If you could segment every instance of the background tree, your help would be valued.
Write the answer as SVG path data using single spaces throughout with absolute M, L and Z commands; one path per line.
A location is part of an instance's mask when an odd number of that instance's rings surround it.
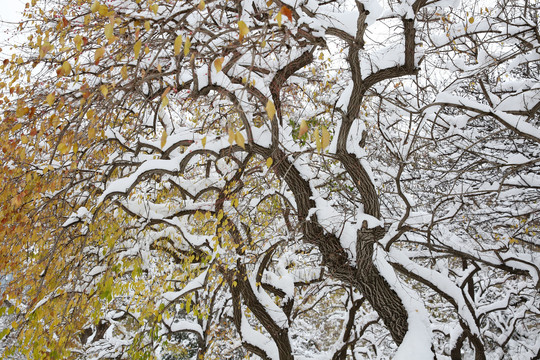
M 9 302 L 10 324 L 2 333 L 6 357 L 15 352 L 34 358 L 242 358 L 285 359 L 410 358 L 502 358 L 510 354 L 538 358 L 538 197 L 539 121 L 537 4 L 525 0 L 452 9 L 441 2 L 423 1 L 396 3 L 333 1 L 322 2 L 240 1 L 140 1 L 33 0 L 20 31 L 28 30 L 28 46 L 3 63 L 1 209 L 1 275 L 13 277 L 2 297 Z

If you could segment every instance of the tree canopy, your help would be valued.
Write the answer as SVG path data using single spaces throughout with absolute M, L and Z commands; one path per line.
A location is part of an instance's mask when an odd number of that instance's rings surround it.
M 379 359 L 478 359 L 540 356 L 540 262 L 538 258 L 540 217 L 540 39 L 537 0 L 503 0 L 467 3 L 451 0 L 324 0 L 32 0 L 18 29 L 28 40 L 1 62 L 0 278 L 5 280 L 0 296 L 0 356 L 36 359 Z

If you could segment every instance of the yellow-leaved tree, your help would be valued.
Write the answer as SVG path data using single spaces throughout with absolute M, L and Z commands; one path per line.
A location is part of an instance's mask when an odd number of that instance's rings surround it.
M 32 0 L 18 29 L 28 41 L 0 63 L 0 112 L 0 357 L 30 359 L 344 359 L 392 357 L 396 359 L 485 358 L 507 353 L 538 357 L 539 275 L 538 253 L 540 147 L 537 6 L 528 1 L 501 2 L 494 7 L 450 7 L 434 0 L 396 1 L 166 0 Z

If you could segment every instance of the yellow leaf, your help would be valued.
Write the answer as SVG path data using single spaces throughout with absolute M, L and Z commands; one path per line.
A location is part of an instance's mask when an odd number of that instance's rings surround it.
M 306 121 L 304 120 L 302 120 L 300 126 L 298 136 L 299 138 L 303 136 L 308 130 L 308 125 Z
M 223 62 L 224 61 L 224 57 L 220 57 L 214 61 L 214 66 L 217 72 L 219 73 L 221 71 Z
M 161 148 L 163 149 L 167 141 L 167 132 L 164 130 L 161 137 Z
M 159 6 L 157 5 L 159 4 L 154 4 L 150 6 L 150 8 L 154 14 L 157 14 Z
M 65 60 L 62 66 L 62 69 L 64 73 L 65 76 L 70 75 L 72 69 L 70 63 L 66 61 Z
M 100 5 L 98 1 L 97 0 L 95 1 L 94 2 L 91 7 L 91 11 L 92 13 L 96 13 L 99 9 Z
M 175 40 L 174 45 L 174 52 L 175 56 L 179 55 L 181 50 L 182 44 L 182 35 L 178 35 Z
M 278 13 L 276 17 L 277 22 L 279 27 L 281 27 L 282 23 L 282 15 L 281 11 L 279 12 Z
M 316 127 L 314 132 L 314 136 L 316 145 L 317 151 L 320 151 L 321 149 L 321 144 L 319 131 L 319 127 Z
M 245 140 L 243 136 L 239 130 L 235 135 L 235 140 L 237 144 L 241 147 L 245 149 Z
M 121 70 L 121 75 L 124 80 L 126 80 L 128 77 L 127 66 L 125 65 L 124 64 Z
M 161 103 L 161 108 L 162 108 L 166 107 L 169 103 L 168 97 L 166 96 L 164 96 Z
M 204 10 L 205 6 L 205 4 L 204 0 L 200 0 L 200 2 L 198 6 L 198 8 L 200 11 Z
M 108 7 L 105 5 L 100 5 L 99 10 L 99 14 L 103 16 L 107 16 L 108 14 Z
M 50 51 L 54 49 L 54 46 L 47 41 L 40 47 L 40 58 L 46 57 L 44 56 Z
M 114 24 L 112 23 L 108 23 L 110 24 L 105 25 L 104 30 L 105 36 L 109 41 L 113 36 Z
M 228 131 L 229 138 L 228 139 L 229 144 L 232 145 L 235 140 L 235 134 L 233 130 L 231 129 L 233 128 L 229 128 Z
M 265 48 L 266 46 L 266 40 L 262 40 L 261 43 L 261 48 Z
M 326 127 L 324 125 L 322 128 L 322 136 L 321 143 L 322 149 L 323 149 L 329 146 L 330 142 L 330 135 Z
M 238 24 L 240 37 L 239 38 L 241 42 L 243 38 L 243 37 L 248 34 L 250 30 L 248 26 L 243 21 L 239 21 Z
M 139 56 L 142 44 L 143 43 L 139 40 L 135 43 L 134 48 L 134 52 L 135 58 L 136 60 Z
M 270 100 L 269 99 L 266 105 L 266 111 L 270 120 L 271 120 L 274 118 L 276 111 L 274 104 L 271 100 Z
M 96 132 L 95 128 L 91 127 L 88 130 L 88 136 L 90 140 L 94 139 L 96 134 Z
M 190 50 L 191 42 L 189 37 L 187 37 L 184 45 L 184 55 L 187 56 Z
M 69 148 L 66 144 L 62 143 L 58 145 L 58 151 L 62 154 L 67 154 L 69 152 Z
M 271 167 L 273 163 L 273 160 L 270 156 L 266 161 L 266 165 L 269 169 Z
M 96 49 L 94 56 L 95 64 L 98 64 L 100 60 L 103 56 L 105 52 L 105 49 L 103 47 Z
M 48 96 L 47 94 L 46 101 L 49 106 L 52 106 L 54 102 L 55 98 L 55 94 L 53 93 L 50 93 Z
M 205 147 L 207 139 L 206 135 L 203 139 L 202 137 L 202 143 L 203 149 Z
M 144 26 L 147 32 L 148 31 L 149 31 L 151 27 L 150 24 L 151 23 L 147 20 L 146 22 L 145 20 Z
M 106 97 L 108 93 L 108 87 L 105 85 L 101 85 L 100 88 L 100 90 L 104 97 Z
M 470 17 L 469 20 L 469 21 L 471 24 L 474 23 L 474 17 Z
M 29 110 L 28 108 L 24 106 L 19 106 L 21 107 L 17 107 L 16 113 L 16 117 L 18 118 L 23 117 L 27 112 L 28 114 Z M 16 125 L 18 131 L 18 128 L 22 127 L 22 125 L 20 123 Z M 12 130 L 13 131 L 15 130 L 15 126 Z
M 144 50 L 146 55 L 147 53 L 148 55 L 149 51 L 150 51 L 148 46 L 146 45 Z
M 75 44 L 78 51 L 81 51 L 82 49 L 82 43 L 83 41 L 81 36 L 80 35 L 76 35 L 73 40 Z

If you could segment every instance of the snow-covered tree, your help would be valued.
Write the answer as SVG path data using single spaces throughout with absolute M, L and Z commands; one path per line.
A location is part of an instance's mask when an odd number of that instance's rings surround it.
M 9 310 L 9 324 L 0 335 L 5 356 L 16 353 L 29 358 L 132 359 L 357 359 L 362 358 L 475 359 L 540 356 L 538 234 L 540 223 L 540 39 L 537 1 L 523 0 L 464 4 L 454 1 L 380 1 L 138 0 L 32 0 L 19 30 L 28 35 L 28 44 L 3 62 L 0 201 L 0 277 L 9 275 L 0 315 Z

